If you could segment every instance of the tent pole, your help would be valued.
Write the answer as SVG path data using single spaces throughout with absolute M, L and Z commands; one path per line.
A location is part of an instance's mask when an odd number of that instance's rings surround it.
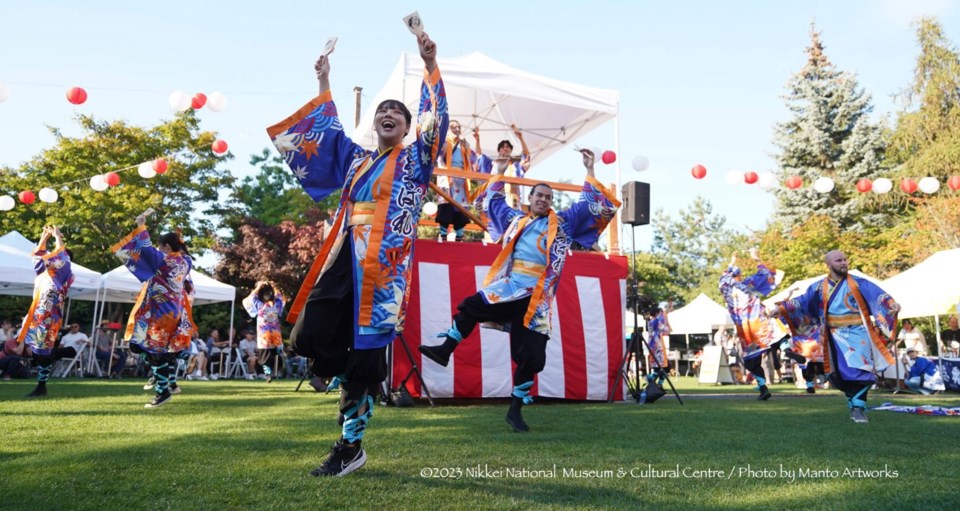
M 614 150 L 616 155 L 618 156 L 615 163 L 616 167 L 616 180 L 617 188 L 614 192 L 614 195 L 622 199 L 622 195 L 621 193 L 622 187 L 621 168 L 620 164 L 623 156 L 620 153 L 620 138 L 619 121 L 620 107 L 619 98 L 618 96 L 616 114 L 614 118 Z M 619 239 L 623 240 L 623 230 L 624 226 L 622 221 L 618 223 L 619 229 L 620 227 Z M 619 252 L 621 255 L 625 254 L 622 245 Z
M 235 298 L 236 290 L 233 299 L 231 299 L 230 331 L 234 333 L 234 325 L 235 303 Z M 232 358 L 234 351 L 234 339 L 231 339 L 230 346 L 228 353 L 227 362 L 227 368 L 231 367 Z M 222 375 L 226 376 L 227 373 L 224 373 L 222 363 L 220 369 Z
M 943 374 L 942 360 L 943 358 L 941 348 L 942 343 L 940 330 L 941 330 L 939 319 L 939 315 L 935 315 L 935 323 L 937 348 L 938 364 L 938 369 L 941 375 Z

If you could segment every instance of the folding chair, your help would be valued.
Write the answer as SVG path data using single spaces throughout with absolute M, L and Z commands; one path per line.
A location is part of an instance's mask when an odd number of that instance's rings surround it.
M 243 360 L 238 347 L 233 347 L 232 352 L 231 363 L 227 372 L 227 377 L 232 378 L 243 377 L 245 380 L 249 374 L 246 361 Z
M 63 378 L 68 376 L 72 371 L 76 371 L 78 377 L 83 377 L 83 358 L 87 352 L 88 347 L 86 345 L 82 345 L 74 357 L 67 359 L 60 359 L 55 364 L 55 368 L 53 372 L 53 377 Z

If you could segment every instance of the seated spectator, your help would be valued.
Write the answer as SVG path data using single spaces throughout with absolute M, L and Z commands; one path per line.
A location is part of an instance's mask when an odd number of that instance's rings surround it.
M 909 366 L 909 370 L 905 383 L 912 391 L 927 395 L 946 389 L 936 364 L 924 357 L 920 357 L 917 349 L 913 347 L 907 348 L 907 359 L 904 360 L 904 364 Z
M 223 367 L 223 360 L 229 356 L 230 344 L 230 340 L 221 340 L 220 337 L 219 330 L 214 328 L 210 330 L 206 344 L 206 353 L 209 365 L 215 358 L 220 364 L 221 370 Z M 218 375 L 215 374 L 211 375 L 211 379 L 217 379 Z
M 254 380 L 257 373 L 257 346 L 255 334 L 254 330 L 246 330 L 244 337 L 240 342 L 238 347 L 242 361 L 244 361 L 247 365 L 247 371 L 246 380 Z
M 26 360 L 30 353 L 30 348 L 24 343 L 17 342 L 16 336 L 12 336 L 3 341 L 0 351 L 0 370 L 3 380 L 9 380 L 13 378 L 30 378 L 30 373 Z
M 105 325 L 101 325 L 94 333 L 94 343 L 96 351 L 96 358 L 101 361 L 104 369 L 109 367 L 110 372 L 109 377 L 119 378 L 121 373 L 125 367 L 127 361 L 126 353 L 121 350 L 114 350 L 113 338 L 108 331 Z
M 188 364 L 186 370 L 188 380 L 196 380 L 207 381 L 210 379 L 207 375 L 207 365 L 208 359 L 206 347 L 195 334 L 191 341 L 190 347 L 188 348 L 189 356 Z
M 71 348 L 75 350 L 74 357 L 76 352 L 80 352 L 83 347 L 91 345 L 89 338 L 86 334 L 80 331 L 80 326 L 77 322 L 70 325 L 68 333 L 64 334 L 61 339 L 60 346 L 62 348 Z
M 914 348 L 918 351 L 918 356 L 927 356 L 928 354 L 927 346 L 925 338 L 922 332 L 921 332 L 914 327 L 911 320 L 907 319 L 902 322 L 902 329 L 898 336 L 898 340 L 903 341 L 905 349 Z
M 17 331 L 15 331 L 11 322 L 9 319 L 4 319 L 0 325 L 0 342 L 3 342 L 11 338 L 17 338 Z
M 948 320 L 948 329 L 941 331 L 941 353 L 945 356 L 957 357 L 953 346 L 960 342 L 960 322 L 957 315 L 952 315 Z

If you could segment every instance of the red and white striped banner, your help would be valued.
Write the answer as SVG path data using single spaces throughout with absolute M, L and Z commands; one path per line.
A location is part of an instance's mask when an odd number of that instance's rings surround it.
M 513 389 L 509 333 L 479 327 L 461 342 L 445 368 L 422 356 L 416 348 L 424 341 L 430 346 L 442 342 L 435 336 L 448 330 L 457 305 L 465 298 L 477 292 L 501 247 L 476 243 L 440 243 L 429 240 L 417 240 L 411 293 L 404 335 L 433 397 L 458 398 L 508 397 Z M 552 338 L 547 342 L 546 366 L 537 378 L 531 393 L 536 396 L 582 400 L 607 400 L 625 347 L 624 328 L 626 257 L 575 251 L 566 261 L 554 303 Z M 395 345 L 393 387 L 397 386 L 410 369 L 410 364 L 401 347 Z M 407 387 L 415 397 L 420 395 L 420 383 L 411 377 Z M 622 399 L 624 389 L 622 383 L 615 393 L 615 399 Z

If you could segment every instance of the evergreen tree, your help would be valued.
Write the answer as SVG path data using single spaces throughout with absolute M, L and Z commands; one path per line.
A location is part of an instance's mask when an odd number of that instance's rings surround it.
M 776 126 L 774 143 L 782 150 L 776 155 L 780 181 L 795 175 L 803 179 L 804 187 L 794 190 L 779 188 L 774 190 L 778 203 L 775 219 L 786 228 L 798 225 L 814 214 L 824 214 L 835 220 L 843 231 L 859 231 L 867 227 L 884 225 L 889 221 L 884 214 L 867 210 L 855 187 L 859 179 L 877 177 L 884 165 L 885 144 L 884 131 L 881 126 L 870 122 L 871 98 L 860 88 L 854 74 L 837 70 L 824 53 L 819 33 L 811 25 L 811 45 L 807 50 L 808 60 L 802 70 L 790 79 L 785 100 L 793 118 Z M 818 193 L 811 185 L 821 176 L 834 179 L 835 189 L 829 193 Z

